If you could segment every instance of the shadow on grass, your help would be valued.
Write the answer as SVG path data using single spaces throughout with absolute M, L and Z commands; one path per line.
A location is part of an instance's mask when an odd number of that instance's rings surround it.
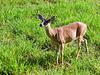
M 34 56 L 32 53 L 28 52 L 29 53 L 24 53 L 23 56 L 22 60 L 21 58 L 22 63 L 25 63 L 25 65 L 30 65 L 31 66 L 38 65 L 44 69 L 46 69 L 52 66 L 53 63 L 54 65 L 55 59 L 53 55 L 54 54 L 48 53 L 40 54 L 40 56 Z

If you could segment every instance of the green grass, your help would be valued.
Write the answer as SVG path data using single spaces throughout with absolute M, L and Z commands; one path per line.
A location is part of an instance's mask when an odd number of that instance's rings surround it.
M 100 1 L 98 0 L 44 0 L 0 0 L 0 75 L 100 75 Z M 47 36 L 44 29 L 39 27 L 40 21 L 37 17 L 38 14 L 41 14 L 48 18 L 54 15 L 56 18 L 52 25 L 53 28 L 65 25 L 72 22 L 79 21 L 86 23 L 88 27 L 88 32 L 87 30 L 86 37 L 88 41 L 89 53 L 90 54 L 86 54 L 83 47 L 81 52 L 81 56 L 79 60 L 75 60 L 77 49 L 77 45 L 78 44 L 74 43 L 69 47 L 65 46 L 64 57 L 64 65 L 63 69 L 59 64 L 58 68 L 55 64 L 56 64 L 56 54 L 55 49 L 51 47 L 51 43 L 49 38 Z M 69 63 L 70 65 L 67 64 Z

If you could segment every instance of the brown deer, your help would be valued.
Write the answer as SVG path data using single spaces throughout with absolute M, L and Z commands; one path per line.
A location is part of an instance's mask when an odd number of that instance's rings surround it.
M 66 43 L 68 43 L 74 40 L 78 39 L 78 51 L 76 59 L 78 59 L 80 51 L 81 46 L 81 42 L 84 42 L 85 44 L 86 51 L 88 51 L 87 45 L 87 41 L 84 37 L 84 36 L 86 32 L 87 28 L 86 24 L 85 24 L 81 22 L 76 22 L 60 27 L 52 29 L 54 28 L 50 28 L 52 27 L 50 26 L 52 21 L 54 21 L 55 17 L 56 16 L 53 16 L 49 19 L 45 19 L 42 15 L 38 15 L 39 19 L 43 21 L 42 22 L 40 25 L 41 28 L 43 26 L 44 27 L 49 38 L 51 38 L 51 40 L 55 43 L 57 47 L 56 54 L 56 63 L 58 64 L 59 51 L 60 49 L 61 55 L 61 61 L 63 65 L 63 59 L 64 45 Z

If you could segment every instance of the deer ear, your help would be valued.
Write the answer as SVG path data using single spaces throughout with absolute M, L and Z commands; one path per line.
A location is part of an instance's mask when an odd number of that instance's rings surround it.
M 54 21 L 55 20 L 55 16 L 52 16 L 50 19 L 50 21 Z
M 44 19 L 44 17 L 43 16 L 39 14 L 39 16 L 38 14 L 39 19 L 43 21 Z

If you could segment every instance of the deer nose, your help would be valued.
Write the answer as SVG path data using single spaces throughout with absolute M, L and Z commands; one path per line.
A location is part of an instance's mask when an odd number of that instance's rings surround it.
M 40 27 L 42 27 L 42 24 L 40 24 Z

